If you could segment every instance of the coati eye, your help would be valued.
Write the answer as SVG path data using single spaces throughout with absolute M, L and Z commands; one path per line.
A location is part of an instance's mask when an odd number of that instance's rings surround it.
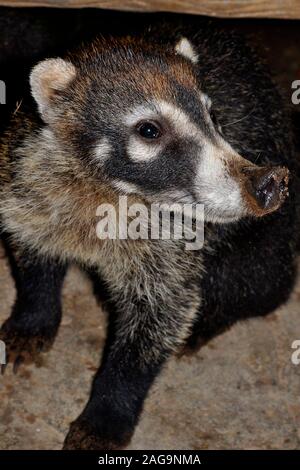
M 144 121 L 139 123 L 137 127 L 137 131 L 141 137 L 145 138 L 146 139 L 158 139 L 161 135 L 162 133 L 160 127 L 155 123 L 151 121 Z

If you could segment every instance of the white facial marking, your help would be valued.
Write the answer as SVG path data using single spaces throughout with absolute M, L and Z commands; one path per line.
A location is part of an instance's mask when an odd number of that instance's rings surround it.
M 132 126 L 137 125 L 140 121 L 155 120 L 165 119 L 173 128 L 177 134 L 184 136 L 195 135 L 201 133 L 200 129 L 193 123 L 185 112 L 177 106 L 163 100 L 152 101 L 147 108 L 147 106 L 140 106 L 131 111 L 125 118 L 124 123 L 128 126 Z
M 155 158 L 163 152 L 163 148 L 168 140 L 168 134 L 164 135 L 164 131 L 171 134 L 184 138 L 191 138 L 199 147 L 199 154 L 194 158 L 197 158 L 197 171 L 195 180 L 190 182 L 194 190 L 193 195 L 180 194 L 180 191 L 171 191 L 161 192 L 158 199 L 168 201 L 174 200 L 181 203 L 196 202 L 204 204 L 205 220 L 216 223 L 226 223 L 235 221 L 246 215 L 247 211 L 243 200 L 242 189 L 239 183 L 229 172 L 229 167 L 233 164 L 233 160 L 242 158 L 234 150 L 229 143 L 224 140 L 221 135 L 215 133 L 215 143 L 211 141 L 183 110 L 174 104 L 163 100 L 151 101 L 148 106 L 137 107 L 126 116 L 125 123 L 129 126 L 135 126 L 142 120 L 155 120 L 162 125 L 162 137 L 155 143 L 149 144 L 140 139 L 138 135 L 133 134 L 129 140 L 127 152 L 131 159 L 137 161 L 148 161 Z M 203 105 L 203 119 L 209 120 L 208 108 L 212 105 L 208 95 L 201 94 L 201 101 Z M 118 187 L 125 192 L 134 192 L 138 194 L 142 189 L 127 187 L 127 183 L 118 183 Z
M 184 137 L 190 137 L 199 138 L 202 134 L 200 129 L 193 123 L 186 113 L 176 106 L 172 104 L 165 101 L 156 101 L 156 107 L 160 115 L 167 119 L 171 124 L 177 135 Z
M 202 135 L 201 131 L 191 120 L 184 111 L 177 106 L 162 100 L 158 101 L 154 101 L 147 106 L 140 106 L 134 109 L 125 117 L 124 121 L 125 125 L 132 128 L 140 122 L 149 120 L 161 122 L 166 121 L 171 129 L 177 136 L 193 138 L 200 142 Z M 144 162 L 156 159 L 163 149 L 165 139 L 149 142 L 142 140 L 138 135 L 134 134 L 130 137 L 127 149 L 127 155 L 134 161 Z M 168 135 L 165 136 L 167 139 Z
M 220 222 L 232 221 L 241 217 L 244 212 L 244 205 L 242 199 L 240 186 L 234 178 L 228 174 L 225 164 L 225 160 L 219 157 L 222 150 L 215 147 L 209 142 L 206 142 L 203 149 L 197 172 L 196 189 L 205 207 L 205 216 L 207 221 Z
M 161 149 L 160 145 L 156 145 L 155 143 L 150 143 L 144 142 L 137 137 L 130 139 L 129 143 L 127 147 L 127 153 L 131 160 L 139 162 L 145 162 L 156 158 L 158 155 Z
M 208 110 L 210 110 L 212 103 L 211 99 L 208 96 L 208 95 L 202 92 L 200 94 L 200 99 L 204 107 Z
M 184 37 L 179 40 L 175 47 L 175 51 L 179 54 L 191 61 L 193 63 L 197 63 L 198 61 L 198 56 L 194 49 L 193 45 L 191 43 L 187 38 Z
M 97 145 L 95 149 L 94 154 L 95 157 L 97 162 L 103 162 L 109 158 L 112 148 L 112 147 L 107 138 L 104 137 Z
M 113 181 L 112 183 L 115 188 L 121 192 L 127 194 L 139 194 L 139 190 L 137 186 L 134 184 L 123 181 Z
M 147 105 L 144 105 L 138 106 L 130 111 L 125 117 L 124 122 L 125 125 L 129 127 L 137 125 L 141 120 L 149 120 L 154 119 L 157 115 L 158 113 L 154 104 L 152 102 Z

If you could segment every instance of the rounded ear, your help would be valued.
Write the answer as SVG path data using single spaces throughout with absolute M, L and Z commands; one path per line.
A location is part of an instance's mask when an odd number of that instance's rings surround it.
M 53 106 L 53 99 L 58 91 L 64 91 L 76 76 L 76 69 L 73 64 L 60 58 L 55 59 L 47 59 L 37 64 L 31 71 L 30 78 L 31 93 L 38 105 L 39 112 L 44 120 L 48 121 L 51 114 L 51 109 Z
M 198 62 L 198 56 L 192 44 L 186 37 L 183 37 L 176 43 L 175 48 L 176 53 L 181 55 L 192 62 L 194 64 Z

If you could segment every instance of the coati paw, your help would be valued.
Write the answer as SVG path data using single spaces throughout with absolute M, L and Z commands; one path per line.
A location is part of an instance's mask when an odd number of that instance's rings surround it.
M 6 357 L 6 363 L 0 366 L 3 375 L 8 364 L 8 363 L 12 363 L 13 367 L 13 372 L 17 373 L 21 365 L 24 364 L 34 363 L 38 366 L 42 365 L 40 353 L 48 351 L 51 347 L 53 343 L 53 339 L 42 337 L 44 336 L 31 336 L 27 335 L 11 326 L 9 319 L 2 326 L 0 330 L 0 339 L 5 343 Z
M 122 441 L 115 441 L 102 435 L 97 434 L 90 426 L 87 422 L 79 419 L 71 423 L 70 429 L 64 441 L 63 450 L 121 450 L 125 448 L 129 443 L 131 436 L 127 438 L 123 438 Z

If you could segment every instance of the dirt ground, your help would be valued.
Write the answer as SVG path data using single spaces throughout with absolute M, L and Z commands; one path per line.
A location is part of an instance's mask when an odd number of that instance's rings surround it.
M 155 384 L 146 402 L 144 412 L 130 447 L 134 449 L 296 449 L 300 449 L 300 366 L 291 364 L 292 341 L 300 338 L 300 277 L 288 303 L 265 319 L 253 319 L 237 325 L 205 346 L 196 355 L 171 360 Z M 64 318 L 55 344 L 51 352 L 44 356 L 42 367 L 29 366 L 21 369 L 16 376 L 8 366 L 5 376 L 0 378 L 0 449 L 60 449 L 69 424 L 81 411 L 87 399 L 92 376 L 96 369 L 105 336 L 105 316 L 97 304 L 89 280 L 75 267 L 70 270 L 65 283 L 63 295 Z M 254 32 L 267 49 L 267 55 L 276 77 L 283 87 L 286 97 L 290 100 L 290 87 L 293 80 L 300 79 L 300 26 L 295 23 L 258 23 L 242 26 L 245 30 Z M 0 246 L 0 297 L 1 301 L 0 318 L 1 322 L 8 316 L 14 299 L 15 291 L 4 250 Z

